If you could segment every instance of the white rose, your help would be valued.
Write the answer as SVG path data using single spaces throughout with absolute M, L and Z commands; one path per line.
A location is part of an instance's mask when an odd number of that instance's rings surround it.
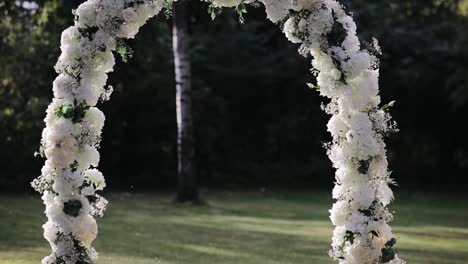
M 215 6 L 220 7 L 234 7 L 238 6 L 241 2 L 241 0 L 214 0 L 213 3 Z
M 81 217 L 78 222 L 72 229 L 72 233 L 74 237 L 83 243 L 86 247 L 90 247 L 92 243 L 96 238 L 98 233 L 97 224 L 95 220 L 92 216 L 88 215 L 84 215 L 86 216 Z
M 96 169 L 89 169 L 84 172 L 85 177 L 93 184 L 95 185 L 97 191 L 98 190 L 103 190 L 106 186 L 105 180 L 103 174 L 99 171 Z
M 131 23 L 135 22 L 138 18 L 138 14 L 136 13 L 135 9 L 131 8 L 127 8 L 123 10 L 122 13 L 124 19 L 127 23 Z
M 45 257 L 42 259 L 41 264 L 55 264 L 56 262 L 56 258 L 54 254 L 52 254 L 52 255 Z
M 56 168 L 67 168 L 76 158 L 79 151 L 78 144 L 77 140 L 71 134 L 61 133 L 61 131 L 54 130 L 50 128 L 45 128 L 45 137 L 44 139 L 46 143 L 44 152 L 46 156 L 50 161 L 52 165 Z
M 335 203 L 330 211 L 330 218 L 334 225 L 339 225 L 343 224 L 348 216 L 350 215 L 349 210 L 349 206 L 346 201 L 339 201 Z

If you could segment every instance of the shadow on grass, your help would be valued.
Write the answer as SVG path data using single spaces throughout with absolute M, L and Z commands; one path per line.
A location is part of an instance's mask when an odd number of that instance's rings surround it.
M 329 247 L 332 228 L 328 218 L 328 210 L 332 202 L 327 191 L 309 193 L 273 193 L 243 192 L 207 192 L 202 196 L 209 202 L 204 206 L 173 205 L 172 194 L 116 193 L 109 195 L 110 205 L 105 217 L 99 220 L 100 234 L 95 246 L 102 256 L 98 264 L 145 264 L 149 263 L 172 264 L 220 264 L 273 264 L 332 263 L 326 253 Z M 460 209 L 467 203 L 461 199 L 446 198 L 446 203 L 438 196 L 418 196 L 414 194 L 403 194 L 393 207 L 397 212 L 397 220 L 394 225 L 401 255 L 412 263 L 435 264 L 457 264 L 468 263 L 468 211 Z M 0 264 L 21 264 L 38 263 L 40 258 L 48 252 L 48 244 L 42 239 L 43 207 L 39 197 L 19 196 L 0 196 Z

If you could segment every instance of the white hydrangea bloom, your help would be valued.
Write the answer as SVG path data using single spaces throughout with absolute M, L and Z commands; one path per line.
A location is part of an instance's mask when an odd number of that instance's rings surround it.
M 72 92 L 73 88 L 77 86 L 77 80 L 71 76 L 67 74 L 62 73 L 57 77 L 53 83 L 53 87 L 54 97 L 57 98 L 66 99 L 67 101 L 71 101 L 73 100 L 73 96 Z
M 347 241 L 345 248 L 345 257 L 346 261 L 343 263 L 350 264 L 371 264 L 378 263 L 378 259 L 380 258 L 381 254 L 380 249 L 374 249 L 368 246 L 366 242 L 362 240 L 358 240 L 351 244 Z
M 242 1 L 243 0 L 214 0 L 213 3 L 215 6 L 220 7 L 235 7 L 239 5 Z
M 96 190 L 103 190 L 106 186 L 105 180 L 102 173 L 99 171 L 95 169 L 89 169 L 84 172 L 85 177 L 89 180 L 88 181 L 94 184 Z
M 375 233 L 379 236 L 372 235 L 372 243 L 374 248 L 385 248 L 385 244 L 393 238 L 392 230 L 390 226 L 386 223 L 382 221 L 369 221 L 368 223 L 367 230 L 367 234 L 376 232 Z
M 92 216 L 88 215 L 83 215 L 85 216 L 80 217 L 77 224 L 73 226 L 73 231 L 72 229 L 73 236 L 83 243 L 84 245 L 89 247 L 96 238 L 98 233 L 97 224 L 95 220 Z
M 357 186 L 353 186 L 349 188 L 349 193 L 347 194 L 347 198 L 352 199 L 351 205 L 354 210 L 358 209 L 365 210 L 369 208 L 372 205 L 376 198 L 376 191 L 371 187 L 367 185 L 359 185 Z
M 301 26 L 295 24 L 294 18 L 290 18 L 285 22 L 283 30 L 288 40 L 293 43 L 301 43 L 302 41 L 300 38 L 296 37 L 295 33 L 297 32 L 297 28 L 299 27 L 300 28 Z M 303 23 L 298 23 L 303 25 L 302 27 L 306 26 L 305 25 L 305 22 L 301 22 Z
M 81 170 L 85 170 L 92 166 L 97 167 L 99 163 L 100 157 L 100 155 L 98 151 L 95 147 L 87 145 L 83 146 L 79 153 L 77 157 L 78 164 L 78 168 Z
M 335 203 L 330 211 L 330 218 L 333 224 L 336 225 L 342 225 L 350 214 L 348 202 L 347 204 L 345 201 L 339 201 Z
M 290 0 L 260 0 L 265 6 L 267 14 L 267 18 L 273 22 L 275 23 L 280 21 L 286 18 L 289 13 L 289 9 L 291 8 L 291 4 Z
M 56 262 L 56 258 L 54 254 L 50 255 L 46 257 L 43 258 L 41 262 L 41 264 L 55 264 Z
M 105 116 L 103 112 L 97 108 L 95 107 L 91 107 L 86 113 L 86 114 L 83 121 L 87 124 L 87 126 L 96 131 L 100 131 L 103 129 L 105 120 Z
M 387 263 L 388 264 L 406 264 L 407 262 L 399 258 L 397 254 L 395 257 L 396 258 Z
M 319 0 L 290 0 L 291 6 L 290 4 L 290 8 L 296 11 L 305 10 L 310 10 L 314 8 L 315 7 L 319 6 L 321 1 Z
M 95 27 L 96 25 L 96 18 L 98 7 L 98 0 L 90 0 L 83 3 L 77 8 L 75 13 L 78 17 L 78 26 L 83 28 L 90 27 Z
M 371 60 L 369 55 L 367 52 L 363 52 L 357 51 L 359 52 L 348 52 L 348 55 L 349 59 L 341 62 L 341 65 L 346 75 L 347 79 L 347 80 L 351 80 L 359 76 L 369 69 L 371 65 Z
M 45 128 L 43 136 L 46 143 L 44 152 L 49 161 L 52 163 L 54 167 L 59 168 L 66 168 L 72 164 L 79 151 L 78 147 L 78 143 L 76 139 L 71 134 L 63 133 L 64 132 L 59 130 L 55 130 L 52 128 Z
M 329 122 L 327 126 L 328 130 L 332 135 L 335 139 L 342 138 L 344 138 L 349 128 L 348 126 L 341 116 L 337 115 L 333 115 Z

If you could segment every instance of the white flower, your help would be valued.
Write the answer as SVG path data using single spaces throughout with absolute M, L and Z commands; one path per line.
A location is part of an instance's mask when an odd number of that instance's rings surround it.
M 74 78 L 67 74 L 62 73 L 57 77 L 53 83 L 53 87 L 54 97 L 57 98 L 63 98 L 68 100 L 69 101 L 73 101 L 73 95 L 71 91 L 77 84 L 77 82 Z
M 360 43 L 358 37 L 354 34 L 348 34 L 344 40 L 342 44 L 342 46 L 345 50 L 353 52 L 358 52 L 360 49 Z
M 369 217 L 357 212 L 353 212 L 350 216 L 345 223 L 345 228 L 349 231 L 356 233 L 361 233 L 361 234 L 365 233 L 366 227 L 367 229 L 367 224 L 369 220 Z
M 372 242 L 373 247 L 379 249 L 385 248 L 385 244 L 393 238 L 393 236 L 391 228 L 388 224 L 382 221 L 369 221 L 367 229 L 367 233 L 371 236 Z M 376 237 L 373 233 L 377 233 Z
M 347 232 L 346 228 L 343 226 L 338 226 L 334 229 L 333 233 L 332 242 L 332 246 L 336 247 L 340 247 L 345 241 L 346 232 Z
M 260 0 L 265 6 L 267 14 L 268 19 L 275 23 L 282 20 L 288 16 L 289 12 L 290 4 L 289 0 Z
M 70 166 L 76 158 L 79 150 L 78 147 L 78 143 L 75 137 L 69 132 L 61 131 L 58 129 L 54 129 L 54 127 L 49 127 L 44 130 L 44 140 L 46 143 L 44 152 L 46 156 L 50 161 L 52 165 L 56 168 L 66 168 Z
M 398 255 L 395 255 L 395 258 L 386 264 L 406 264 L 406 261 L 403 260 L 398 257 Z
M 115 59 L 113 53 L 110 51 L 106 52 L 100 52 L 97 56 L 96 58 L 97 62 L 97 66 L 95 70 L 98 72 L 106 73 L 114 71 L 113 70 L 113 68 L 115 64 Z
M 294 20 L 294 18 L 290 18 L 285 22 L 283 30 L 288 40 L 292 42 L 293 43 L 300 43 L 303 41 L 295 35 L 295 34 L 301 30 L 296 24 Z
M 345 257 L 346 264 L 371 264 L 378 263 L 378 259 L 380 258 L 381 254 L 380 249 L 374 249 L 368 246 L 364 240 L 356 239 L 352 245 L 348 241 L 344 249 Z
M 77 157 L 78 165 L 78 169 L 83 170 L 88 169 L 90 166 L 97 167 L 99 163 L 100 157 L 100 155 L 98 151 L 95 147 L 87 145 L 83 146 L 79 153 Z
M 76 10 L 76 14 L 78 17 L 78 24 L 81 28 L 92 27 L 96 26 L 96 13 L 98 9 L 98 1 L 94 0 L 88 0 L 79 6 Z
M 234 7 L 238 6 L 241 2 L 243 0 L 214 0 L 213 3 L 215 6 L 220 7 Z
M 102 130 L 104 126 L 105 116 L 102 111 L 95 107 L 91 107 L 86 113 L 86 114 L 83 121 L 93 130 L 97 131 L 101 131 Z
M 359 76 L 364 73 L 364 72 L 370 68 L 371 62 L 369 54 L 366 52 L 351 52 L 349 53 L 348 54 L 349 58 L 347 61 L 343 61 L 342 60 L 341 65 L 345 73 L 348 80 L 351 80 Z
M 53 222 L 49 221 L 43 225 L 44 233 L 44 238 L 48 241 L 53 244 L 53 243 L 57 238 L 58 233 L 59 231 L 57 227 Z
M 334 115 L 330 120 L 328 123 L 327 127 L 329 132 L 330 132 L 335 139 L 346 137 L 345 136 L 349 128 L 348 127 L 341 117 L 341 116 L 338 115 Z
M 365 210 L 369 208 L 375 200 L 376 198 L 376 192 L 372 187 L 364 185 L 359 185 L 361 186 L 356 186 L 350 187 L 349 192 L 349 198 L 353 200 L 352 204 L 355 209 L 360 209 Z
M 74 237 L 80 241 L 87 247 L 89 247 L 96 238 L 98 233 L 97 226 L 97 224 L 95 220 L 92 216 L 88 215 L 81 216 L 77 224 L 73 226 L 72 233 Z
M 122 13 L 123 17 L 126 23 L 132 23 L 136 21 L 138 17 L 138 16 L 134 8 L 127 8 L 122 11 Z
M 92 186 L 88 186 L 86 187 L 81 190 L 81 194 L 83 194 L 85 196 L 90 196 L 95 194 L 95 190 Z
M 378 187 L 378 195 L 379 199 L 383 205 L 384 206 L 385 206 L 389 205 L 394 198 L 393 192 L 390 187 L 389 187 L 387 182 L 383 181 L 382 181 L 377 185 Z
M 103 190 L 106 186 L 105 180 L 102 174 L 102 173 L 95 169 L 90 169 L 83 172 L 88 181 L 94 184 L 96 190 Z
M 66 29 L 62 32 L 61 39 L 61 50 L 64 51 L 68 50 L 68 48 L 71 48 L 79 42 L 81 38 L 81 35 L 79 31 L 77 26 L 73 26 Z
M 340 225 L 344 223 L 347 218 L 350 214 L 349 210 L 349 206 L 347 202 L 345 201 L 339 201 L 335 203 L 330 211 L 330 218 L 334 225 Z
M 378 95 L 378 89 L 379 71 L 369 71 L 371 70 L 365 72 L 355 79 L 348 81 L 352 88 L 352 91 L 348 99 L 351 107 L 357 110 L 365 110 L 374 107 L 378 106 L 380 103 L 380 98 Z
M 316 6 L 317 6 L 320 4 L 320 0 L 290 0 L 291 4 L 291 6 L 290 8 L 296 11 L 305 10 L 309 10 Z
M 55 264 L 57 260 L 54 254 L 52 254 L 48 256 L 43 258 L 41 262 L 41 264 Z
M 46 111 L 46 116 L 44 120 L 44 123 L 45 121 L 47 127 L 51 127 L 55 125 L 55 123 L 62 119 L 57 116 L 56 111 L 60 106 L 68 104 L 70 104 L 73 102 L 70 100 L 60 99 L 54 98 L 52 102 L 48 107 Z
M 91 106 L 95 106 L 104 91 L 104 86 L 106 82 L 108 77 L 106 73 L 102 72 L 97 73 L 92 75 L 93 76 L 87 75 L 83 76 L 78 87 L 74 91 L 75 97 L 79 100 L 86 101 L 87 105 Z

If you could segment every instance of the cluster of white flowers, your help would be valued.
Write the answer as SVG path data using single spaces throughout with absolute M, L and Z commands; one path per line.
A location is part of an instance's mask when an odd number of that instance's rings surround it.
M 336 169 L 336 185 L 333 191 L 333 198 L 337 200 L 330 212 L 330 217 L 335 227 L 330 255 L 342 264 L 364 264 L 385 263 L 400 264 L 405 262 L 399 258 L 393 248 L 396 241 L 388 224 L 393 218 L 387 207 L 394 197 L 389 185 L 393 182 L 389 175 L 384 137 L 396 130 L 395 123 L 391 122 L 391 117 L 384 107 L 380 107 L 378 58 L 380 50 L 375 40 L 368 50 L 361 48 L 360 42 L 356 34 L 357 28 L 353 18 L 345 12 L 343 6 L 335 0 L 261 0 L 253 1 L 231 0 L 211 0 L 216 7 L 237 6 L 242 3 L 263 3 L 266 9 L 268 19 L 281 25 L 286 37 L 292 42 L 301 44 L 300 53 L 313 56 L 312 66 L 317 74 L 317 86 L 321 95 L 332 100 L 325 110 L 332 115 L 327 127 L 334 141 L 327 145 L 329 156 Z
M 76 17 L 75 25 L 65 30 L 61 38 L 61 55 L 55 67 L 58 75 L 53 84 L 54 99 L 48 108 L 45 120 L 46 126 L 42 135 L 41 155 L 47 158 L 40 177 L 33 181 L 32 186 L 42 194 L 42 198 L 46 207 L 45 211 L 48 221 L 44 226 L 44 236 L 50 243 L 53 253 L 42 260 L 42 264 L 59 264 L 94 263 L 98 253 L 92 248 L 92 242 L 96 239 L 98 232 L 95 216 L 102 216 L 108 201 L 99 194 L 106 186 L 104 176 L 96 169 L 100 158 L 98 149 L 105 118 L 104 114 L 96 107 L 97 103 L 108 99 L 112 90 L 105 87 L 108 73 L 112 71 L 115 63 L 113 52 L 118 48 L 118 40 L 124 38 L 133 38 L 140 28 L 147 20 L 160 12 L 165 5 L 169 4 L 174 0 L 89 0 L 78 7 L 75 13 Z
M 301 44 L 300 53 L 313 55 L 312 65 L 317 73 L 317 85 L 321 95 L 332 100 L 325 110 L 332 115 L 327 127 L 333 137 L 333 142 L 327 145 L 329 156 L 336 169 L 336 185 L 333 191 L 333 198 L 337 200 L 330 211 L 332 223 L 336 226 L 333 234 L 331 256 L 342 264 L 373 264 L 380 263 L 403 264 L 392 248 L 396 241 L 388 224 L 392 217 L 386 206 L 393 200 L 386 156 L 384 137 L 396 129 L 388 112 L 380 106 L 378 83 L 379 74 L 377 54 L 379 50 L 375 42 L 373 52 L 362 49 L 356 34 L 356 25 L 351 17 L 336 0 L 206 0 L 216 7 L 238 7 L 246 4 L 265 5 L 268 20 L 281 25 L 286 37 L 292 42 Z M 105 116 L 96 106 L 99 100 L 107 100 L 113 90 L 105 87 L 108 73 L 112 71 L 115 61 L 112 52 L 118 49 L 119 39 L 134 37 L 147 20 L 157 14 L 165 7 L 170 7 L 175 0 L 88 0 L 75 11 L 76 18 L 75 25 L 64 31 L 61 40 L 62 53 L 55 68 L 59 75 L 53 84 L 54 99 L 47 110 L 46 127 L 43 132 L 41 153 L 47 158 L 40 177 L 33 181 L 32 186 L 43 194 L 48 221 L 44 226 L 44 236 L 50 243 L 53 253 L 42 260 L 42 264 L 75 263 L 93 263 L 98 255 L 91 245 L 96 238 L 98 230 L 94 216 L 102 216 L 108 202 L 99 194 L 106 186 L 103 174 L 96 169 L 99 162 L 98 149 Z
M 272 13 L 268 17 L 274 22 L 283 21 L 283 30 L 287 38 L 294 43 L 301 43 L 301 53 L 311 53 L 313 58 L 312 65 L 317 73 L 317 86 L 321 95 L 331 99 L 331 103 L 326 107 L 326 111 L 332 115 L 327 127 L 333 138 L 333 142 L 327 145 L 329 156 L 337 170 L 336 175 L 336 185 L 333 191 L 333 198 L 337 200 L 330 212 L 330 217 L 335 227 L 330 255 L 341 263 L 347 264 L 406 263 L 398 257 L 393 248 L 396 241 L 388 224 L 393 217 L 386 207 L 394 197 L 388 185 L 392 182 L 389 175 L 384 138 L 388 133 L 396 130 L 388 112 L 379 107 L 380 101 L 378 83 L 379 73 L 377 56 L 379 52 L 378 46 L 374 43 L 373 50 L 363 50 L 356 35 L 356 25 L 350 15 L 346 14 L 343 7 L 335 0 L 306 1 L 309 5 L 299 4 L 303 1 L 275 1 L 261 0 Z M 290 5 L 298 2 L 299 9 Z M 285 16 L 284 8 L 289 9 Z

